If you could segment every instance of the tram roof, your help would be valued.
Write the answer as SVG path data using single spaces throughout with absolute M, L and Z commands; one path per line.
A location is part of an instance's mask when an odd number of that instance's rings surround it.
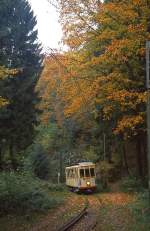
M 78 167 L 84 167 L 89 166 L 93 165 L 91 166 L 96 165 L 92 162 L 80 162 L 82 163 L 78 163 L 78 164 L 66 167 L 66 168 L 70 168 L 75 167 L 73 168 Z

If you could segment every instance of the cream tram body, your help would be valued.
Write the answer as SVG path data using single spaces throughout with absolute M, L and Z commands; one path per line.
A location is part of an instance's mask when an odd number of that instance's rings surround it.
M 95 164 L 94 164 L 91 162 L 85 162 L 72 166 L 68 167 L 67 166 L 65 171 L 66 175 L 66 185 L 71 188 L 75 191 L 85 191 L 87 190 L 94 191 L 96 187 L 95 178 Z

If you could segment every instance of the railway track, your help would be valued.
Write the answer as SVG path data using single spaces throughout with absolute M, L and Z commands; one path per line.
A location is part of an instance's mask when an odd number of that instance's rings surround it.
M 56 231 L 66 231 L 71 229 L 71 227 L 72 227 L 78 222 L 79 222 L 80 219 L 84 217 L 87 213 L 87 210 L 89 205 L 88 204 L 88 200 L 85 201 L 85 206 L 84 207 L 81 211 L 80 213 L 79 213 L 70 220 Z
M 97 216 L 98 210 L 101 204 L 101 203 L 98 197 L 94 195 L 95 196 L 91 195 L 93 196 L 89 195 L 91 196 L 86 196 L 86 201 L 85 206 L 81 212 L 74 217 L 61 227 L 56 231 L 66 231 L 70 230 L 75 231 L 80 231 L 78 230 L 87 231 L 93 230 L 96 228 L 97 224 Z

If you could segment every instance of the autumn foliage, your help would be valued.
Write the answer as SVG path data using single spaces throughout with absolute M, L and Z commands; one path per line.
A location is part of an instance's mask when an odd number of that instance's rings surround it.
M 145 0 L 109 0 L 102 3 L 98 0 L 59 0 L 60 20 L 62 24 L 64 35 L 63 41 L 68 47 L 68 51 L 61 53 L 57 52 L 51 53 L 45 58 L 45 67 L 42 73 L 38 86 L 42 100 L 39 107 L 44 111 L 41 115 L 41 120 L 44 126 L 53 123 L 57 124 L 57 140 L 65 141 L 64 149 L 68 156 L 74 152 L 74 159 L 78 158 L 76 154 L 82 153 L 80 155 L 98 162 L 105 159 L 105 154 L 108 161 L 113 163 L 113 154 L 117 159 L 122 157 L 128 171 L 127 160 L 128 158 L 127 154 L 130 141 L 134 150 L 133 154 L 136 162 L 138 175 L 142 176 L 146 174 L 146 105 L 147 95 L 145 83 L 146 73 L 145 66 L 145 48 L 146 40 L 150 40 L 150 10 L 149 6 L 150 2 Z M 106 153 L 104 151 L 104 142 L 106 146 Z M 61 135 L 58 134 L 61 129 Z
M 64 87 L 67 102 L 67 106 L 65 114 L 68 116 L 73 116 L 83 108 L 90 111 L 95 110 L 95 104 L 100 106 L 97 112 L 98 117 L 101 113 L 103 120 L 113 120 L 115 121 L 113 130 L 115 134 L 123 133 L 125 137 L 136 135 L 145 130 L 145 104 L 146 100 L 145 83 L 145 41 L 150 39 L 149 27 L 150 19 L 149 20 L 150 10 L 148 6 L 149 2 L 144 0 L 134 1 L 109 1 L 103 4 L 98 1 L 83 1 L 77 0 L 72 2 L 68 0 L 64 2 L 60 0 L 61 15 L 62 23 L 64 27 L 65 41 L 72 51 L 66 55 L 72 60 L 66 67 L 70 72 L 70 79 L 66 76 Z M 83 12 L 84 7 L 86 10 Z M 68 88 L 65 88 L 67 84 Z

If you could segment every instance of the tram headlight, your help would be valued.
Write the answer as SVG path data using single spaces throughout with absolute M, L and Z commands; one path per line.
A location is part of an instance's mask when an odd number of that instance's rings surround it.
M 90 186 L 90 182 L 88 181 L 86 182 L 87 186 Z

